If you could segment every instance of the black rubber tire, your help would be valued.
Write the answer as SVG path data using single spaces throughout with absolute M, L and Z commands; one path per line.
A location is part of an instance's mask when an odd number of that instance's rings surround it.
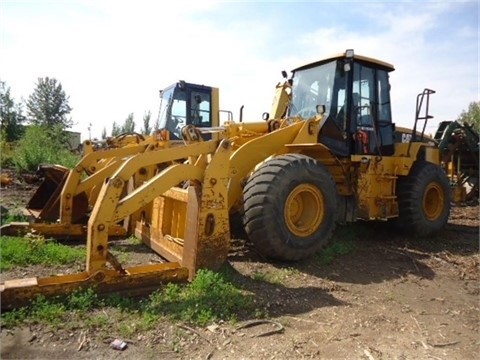
M 441 167 L 432 163 L 422 160 L 414 163 L 409 175 L 399 179 L 397 187 L 397 195 L 399 206 L 399 217 L 397 223 L 397 227 L 407 234 L 424 237 L 434 233 L 444 228 L 448 221 L 450 211 L 451 197 L 451 192 L 448 178 Z
M 297 261 L 311 256 L 326 244 L 332 235 L 335 225 L 337 206 L 337 194 L 335 181 L 325 167 L 312 158 L 299 154 L 287 154 L 279 156 L 267 161 L 258 168 L 249 179 L 243 191 L 244 201 L 244 209 L 243 220 L 245 232 L 259 253 L 268 258 L 291 261 Z M 297 209 L 308 209 L 306 212 Z M 297 229 L 295 221 L 300 225 Z M 303 225 L 311 223 L 311 227 Z M 294 212 L 293 207 L 299 211 Z

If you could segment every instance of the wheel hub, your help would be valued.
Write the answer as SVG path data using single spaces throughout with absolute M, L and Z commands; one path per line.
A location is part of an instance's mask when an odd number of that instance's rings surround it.
M 284 211 L 285 221 L 289 230 L 297 236 L 302 237 L 308 236 L 314 233 L 320 225 L 324 216 L 324 202 L 323 195 L 317 187 L 311 184 L 301 184 L 294 188 L 286 199 Z
M 423 208 L 425 216 L 428 220 L 433 221 L 437 219 L 441 214 L 443 210 L 444 199 L 444 195 L 442 189 L 440 185 L 436 183 L 430 183 L 427 187 L 424 194 L 423 201 Z

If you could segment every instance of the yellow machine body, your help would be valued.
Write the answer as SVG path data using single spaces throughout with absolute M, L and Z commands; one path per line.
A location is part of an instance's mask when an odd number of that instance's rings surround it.
M 157 287 L 166 282 L 192 279 L 199 268 L 217 270 L 226 259 L 230 248 L 230 216 L 236 212 L 245 213 L 250 220 L 245 225 L 252 235 L 264 239 L 262 226 L 254 225 L 258 219 L 257 189 L 267 205 L 278 197 L 262 189 L 271 185 L 270 172 L 277 172 L 274 182 L 291 177 L 292 189 L 279 206 L 282 210 L 277 214 L 263 214 L 283 219 L 285 227 L 298 239 L 299 248 L 310 242 L 315 244 L 286 259 L 301 258 L 312 249 L 319 249 L 315 239 L 322 234 L 327 240 L 333 230 L 334 221 L 385 220 L 399 216 L 398 180 L 409 176 L 419 159 L 433 165 L 440 163 L 438 149 L 423 142 L 396 144 L 390 155 L 362 153 L 340 155 L 319 140 L 319 135 L 328 125 L 327 115 L 321 111 L 307 117 L 287 112 L 291 97 L 291 80 L 278 86 L 271 120 L 255 122 L 240 122 L 228 121 L 219 126 L 219 103 L 218 89 L 210 88 L 209 109 L 203 104 L 201 97 L 208 95 L 206 88 L 195 87 L 191 92 L 185 82 L 174 88 L 186 99 L 187 109 L 192 98 L 192 112 L 201 120 L 210 119 L 209 127 L 203 127 L 186 117 L 186 124 L 181 131 L 183 141 L 172 140 L 168 132 L 161 130 L 149 136 L 129 135 L 113 139 L 108 148 L 95 148 L 87 141 L 82 160 L 73 169 L 57 171 L 57 187 L 45 204 L 55 204 L 29 211 L 37 215 L 36 220 L 26 226 L 14 223 L 2 228 L 2 234 L 33 230 L 52 237 L 86 236 L 87 261 L 82 273 L 52 277 L 9 280 L 0 285 L 2 309 L 17 306 L 41 293 L 49 295 L 72 291 L 77 288 L 93 286 L 101 293 L 116 291 L 132 292 Z M 164 264 L 125 267 L 109 252 L 109 241 L 112 236 L 125 236 L 132 233 L 165 259 Z M 419 201 L 424 211 L 432 213 L 433 222 L 444 201 L 441 185 L 426 184 L 432 195 L 424 193 Z M 301 173 L 303 164 L 309 167 L 305 180 L 296 180 L 295 172 Z M 56 222 L 48 223 L 39 215 L 49 207 L 49 220 L 56 216 Z M 286 163 L 294 172 L 284 176 L 280 165 Z M 377 61 L 376 65 L 393 69 L 389 64 Z M 320 179 L 309 179 L 310 173 L 319 173 Z M 285 258 L 280 251 L 274 258 Z M 360 61 L 375 61 L 360 56 Z M 329 60 L 336 61 L 341 57 L 337 56 Z

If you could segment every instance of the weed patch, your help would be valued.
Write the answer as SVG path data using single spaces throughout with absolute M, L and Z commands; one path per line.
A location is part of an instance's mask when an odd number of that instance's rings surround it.
M 37 322 L 47 324 L 54 328 L 62 327 L 77 326 L 78 322 L 68 320 L 75 319 L 81 321 L 84 327 L 99 329 L 106 328 L 108 324 L 114 324 L 116 332 L 126 336 L 132 334 L 139 330 L 148 330 L 153 328 L 159 319 L 166 318 L 173 320 L 180 320 L 199 325 L 203 325 L 216 320 L 234 321 L 241 315 L 248 311 L 249 317 L 253 314 L 260 314 L 259 310 L 253 308 L 253 295 L 244 292 L 225 280 L 221 274 L 206 270 L 200 270 L 193 281 L 185 285 L 171 283 L 142 300 L 134 299 L 116 294 L 112 294 L 105 298 L 99 298 L 93 289 L 80 290 L 66 296 L 47 299 L 40 295 L 28 305 L 22 308 L 12 310 L 1 314 L 2 326 L 11 327 L 26 323 Z
M 16 222 L 24 222 L 28 220 L 28 218 L 24 215 L 20 213 L 18 213 L 7 211 L 1 211 L 0 209 L 0 225 L 9 224 L 7 223 Z
M 14 266 L 25 266 L 33 264 L 38 264 L 55 265 L 71 263 L 85 259 L 85 249 L 75 248 L 58 243 L 52 240 L 46 240 L 40 236 L 26 237 L 26 238 L 6 236 L 0 236 L 0 270 L 7 270 Z
M 224 279 L 221 274 L 206 270 L 200 270 L 193 281 L 184 287 L 174 283 L 170 283 L 161 291 L 155 292 L 149 299 L 148 311 L 168 316 L 173 319 L 188 321 L 202 325 L 214 320 L 225 320 L 229 321 L 236 320 L 237 314 L 243 310 L 250 308 L 253 303 L 253 295 L 246 294 Z
M 358 227 L 353 225 L 339 228 L 336 232 L 329 245 L 328 245 L 316 255 L 316 260 L 322 265 L 327 265 L 333 262 L 338 256 L 345 255 L 354 251 L 355 249 L 355 239 L 357 235 Z

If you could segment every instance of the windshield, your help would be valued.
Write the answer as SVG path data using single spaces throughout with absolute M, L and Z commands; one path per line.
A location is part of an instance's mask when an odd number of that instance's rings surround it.
M 165 129 L 169 130 L 171 139 L 181 139 L 181 128 L 186 125 L 186 95 L 184 91 L 180 91 L 177 86 L 173 86 L 164 90 L 161 95 L 160 107 L 159 111 L 158 124 L 158 129 Z
M 322 65 L 302 70 L 299 70 L 294 73 L 292 88 L 292 97 L 289 109 L 289 116 L 293 116 L 298 115 L 305 119 L 316 115 L 316 105 L 324 105 L 326 116 L 331 115 L 335 116 L 339 110 L 345 103 L 346 76 L 342 65 L 337 61 L 333 61 Z

